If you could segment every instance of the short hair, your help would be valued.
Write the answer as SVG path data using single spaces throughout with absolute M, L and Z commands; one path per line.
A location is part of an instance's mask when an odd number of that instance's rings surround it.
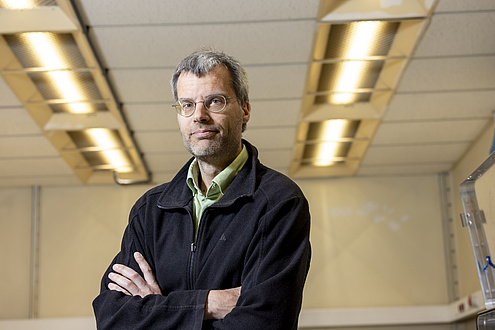
M 248 81 L 246 73 L 244 69 L 236 59 L 222 52 L 211 49 L 201 49 L 203 50 L 196 51 L 182 60 L 178 65 L 175 70 L 171 80 L 171 85 L 173 94 L 176 101 L 178 101 L 177 88 L 177 84 L 179 77 L 182 72 L 191 72 L 197 76 L 204 75 L 220 65 L 224 65 L 230 73 L 231 77 L 232 87 L 241 106 L 245 106 L 249 101 L 248 93 L 249 91 Z

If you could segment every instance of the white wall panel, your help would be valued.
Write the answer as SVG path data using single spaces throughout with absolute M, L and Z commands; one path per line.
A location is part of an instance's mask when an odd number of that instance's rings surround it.
M 0 255 L 0 263 L 1 267 L 0 276 L 0 319 L 12 318 L 29 318 L 30 284 L 31 215 L 31 188 L 14 188 L 6 189 L 2 188 L 0 191 L 0 249 L 2 252 Z
M 372 178 L 298 181 L 309 200 L 313 220 L 311 235 L 313 254 L 311 268 L 304 296 L 304 308 L 308 309 L 315 308 L 401 306 L 421 304 L 426 305 L 444 304 L 448 302 L 442 231 L 442 220 L 437 182 L 434 176 L 417 176 L 413 177 Z
M 91 316 L 92 310 L 91 303 L 98 293 L 101 277 L 115 255 L 119 251 L 121 238 L 128 219 L 129 210 L 135 201 L 148 187 L 144 186 L 121 187 L 117 186 L 93 187 L 55 187 L 42 189 L 41 227 L 40 236 L 41 244 L 40 253 L 40 317 L 45 318 L 70 316 L 74 317 Z

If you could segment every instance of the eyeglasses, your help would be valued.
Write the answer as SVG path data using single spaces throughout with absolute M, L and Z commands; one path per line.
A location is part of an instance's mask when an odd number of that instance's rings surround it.
M 195 101 L 191 99 L 180 99 L 174 106 L 178 114 L 187 117 L 191 116 L 195 111 L 197 103 L 203 103 L 206 109 L 211 112 L 216 113 L 220 112 L 224 110 L 229 99 L 235 99 L 238 97 L 226 97 L 220 94 L 213 94 L 205 97 L 204 101 Z

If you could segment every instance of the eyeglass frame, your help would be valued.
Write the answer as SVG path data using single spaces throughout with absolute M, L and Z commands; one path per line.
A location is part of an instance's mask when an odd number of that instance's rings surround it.
M 212 94 L 207 96 L 206 96 L 203 101 L 195 101 L 191 99 L 187 98 L 182 99 L 177 101 L 176 104 L 171 105 L 176 109 L 176 112 L 180 115 L 184 117 L 189 117 L 193 115 L 195 113 L 196 109 L 198 103 L 203 103 L 204 106 L 206 110 L 213 113 L 217 113 L 221 112 L 226 109 L 227 104 L 227 100 L 232 99 L 238 99 L 238 97 L 227 97 L 222 94 Z M 208 106 L 204 103 L 208 98 L 217 97 L 219 96 L 225 99 L 225 102 L 223 108 L 219 110 L 215 111 L 210 110 Z M 190 101 L 194 104 L 194 110 L 188 115 L 186 115 L 182 113 L 182 108 L 181 101 L 185 100 Z

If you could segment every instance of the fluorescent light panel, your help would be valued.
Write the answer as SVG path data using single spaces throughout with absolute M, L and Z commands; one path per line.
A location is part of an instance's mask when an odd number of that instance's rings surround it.
M 373 56 L 386 56 L 389 50 L 399 24 L 397 22 L 363 21 L 346 24 L 332 24 L 324 60 L 333 60 L 332 63 L 323 64 L 318 91 L 328 93 L 328 95 L 316 97 L 316 103 L 327 103 L 341 105 L 350 104 L 358 102 L 368 101 L 372 93 L 364 93 L 358 90 L 364 88 L 369 89 L 374 87 L 385 60 L 374 60 Z
M 303 163 L 311 163 L 315 166 L 330 166 L 344 161 L 347 155 L 360 122 L 358 121 L 339 119 L 334 119 L 321 122 L 307 123 L 307 133 L 303 155 Z
M 79 149 L 90 165 L 96 168 L 107 169 L 111 169 L 121 173 L 128 173 L 133 171 L 133 167 L 130 161 L 129 155 L 126 151 L 118 132 L 119 131 L 102 128 L 94 128 L 81 131 L 73 131 L 68 133 Z
M 6 35 L 5 39 L 24 68 L 29 69 L 35 68 L 42 71 L 27 72 L 46 100 L 54 99 L 65 106 L 58 106 L 66 111 L 77 114 L 91 113 L 103 107 L 96 108 L 92 103 L 87 101 L 91 99 L 101 99 L 90 72 L 79 72 L 72 69 L 86 68 L 85 62 L 78 50 L 76 43 L 70 34 L 57 34 L 46 32 L 31 32 L 11 35 Z
M 57 1 L 53 0 L 46 1 L 34 0 L 0 0 L 0 8 L 13 9 L 29 9 L 34 8 L 40 6 L 51 5 L 55 5 Z

